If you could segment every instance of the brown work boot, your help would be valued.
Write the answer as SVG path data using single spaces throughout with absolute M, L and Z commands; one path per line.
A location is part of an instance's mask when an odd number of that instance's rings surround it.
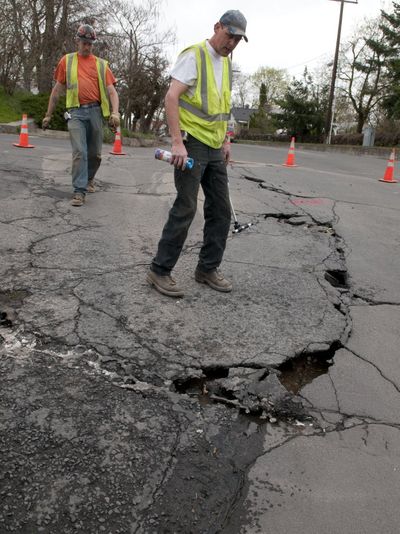
M 202 272 L 197 268 L 195 272 L 195 280 L 200 283 L 204 283 L 208 285 L 215 290 L 223 292 L 228 292 L 232 291 L 232 283 L 224 277 L 224 275 L 217 269 L 213 271 L 209 272 Z
M 87 190 L 88 193 L 94 193 L 96 191 L 95 182 L 94 184 L 94 179 L 88 181 Z
M 154 286 L 159 292 L 165 295 L 175 297 L 183 297 L 184 293 L 177 285 L 175 280 L 169 275 L 159 275 L 150 269 L 147 274 L 146 280 L 149 284 Z
M 74 195 L 71 201 L 71 205 L 77 207 L 79 207 L 83 205 L 85 201 L 85 195 L 81 193 L 74 193 Z

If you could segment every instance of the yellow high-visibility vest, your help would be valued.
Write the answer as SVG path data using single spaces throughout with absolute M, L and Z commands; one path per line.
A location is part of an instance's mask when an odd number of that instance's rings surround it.
M 227 122 L 230 116 L 231 102 L 232 74 L 231 60 L 224 56 L 223 61 L 222 84 L 221 93 L 219 93 L 213 70 L 212 59 L 206 45 L 206 40 L 182 51 L 195 50 L 197 69 L 197 79 L 193 97 L 184 94 L 179 98 L 179 116 L 180 128 L 205 144 L 213 148 L 220 148 L 224 141 L 227 129 Z
M 80 105 L 78 95 L 78 52 L 66 54 L 66 107 L 69 108 L 79 107 Z M 104 118 L 108 118 L 110 115 L 110 107 L 106 87 L 106 73 L 108 62 L 105 60 L 95 56 L 98 75 L 99 88 L 100 92 L 102 114 Z

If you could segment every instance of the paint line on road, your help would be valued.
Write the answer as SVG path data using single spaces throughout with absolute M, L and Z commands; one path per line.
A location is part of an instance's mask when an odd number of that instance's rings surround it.
M 277 164 L 259 162 L 243 161 L 230 160 L 229 163 L 232 167 L 236 165 L 237 166 L 258 167 L 271 167 L 280 166 Z
M 323 198 L 299 198 L 295 199 L 290 199 L 290 202 L 295 205 L 318 205 L 325 204 L 329 201 L 328 200 Z
M 336 176 L 341 176 L 351 178 L 369 178 L 371 177 L 365 175 L 361 175 L 351 174 L 334 171 L 329 171 L 323 170 L 304 167 L 299 167 L 303 170 L 304 170 L 321 174 L 324 174 Z M 375 178 L 371 178 L 372 181 Z
M 350 178 L 370 178 L 369 176 L 344 173 L 335 171 L 330 171 L 305 167 L 299 165 L 295 167 L 297 171 L 302 170 L 315 173 L 336 176 L 340 176 Z M 267 163 L 247 161 L 241 161 L 231 160 L 228 164 L 232 167 L 251 167 L 255 168 L 268 167 L 275 167 L 282 168 L 282 164 Z M 372 177 L 371 180 L 375 180 Z

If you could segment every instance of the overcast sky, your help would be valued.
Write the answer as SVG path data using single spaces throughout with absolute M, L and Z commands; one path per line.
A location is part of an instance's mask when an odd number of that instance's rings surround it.
M 176 27 L 177 45 L 169 52 L 172 62 L 178 53 L 187 46 L 212 36 L 214 24 L 227 9 L 240 9 L 247 19 L 247 29 L 248 43 L 242 41 L 235 50 L 233 56 L 234 62 L 240 65 L 242 71 L 249 74 L 255 72 L 259 66 L 271 66 L 277 68 L 286 68 L 292 76 L 301 74 L 306 63 L 310 70 L 328 60 L 333 59 L 335 49 L 340 9 L 340 1 L 328 0 L 164 0 L 160 18 L 162 28 L 167 25 Z M 350 36 L 356 25 L 363 21 L 365 17 L 369 18 L 378 16 L 382 7 L 391 11 L 392 0 L 358 0 L 358 4 L 345 3 L 342 30 L 342 42 Z

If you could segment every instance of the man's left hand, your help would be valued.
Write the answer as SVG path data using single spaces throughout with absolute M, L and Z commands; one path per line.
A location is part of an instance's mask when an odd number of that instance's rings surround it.
M 225 164 L 228 165 L 229 161 L 230 161 L 231 151 L 231 144 L 229 140 L 227 142 L 226 140 L 222 146 L 222 150 Z
M 112 132 L 115 133 L 120 125 L 120 114 L 117 112 L 112 112 L 109 118 L 108 123 L 109 126 Z

